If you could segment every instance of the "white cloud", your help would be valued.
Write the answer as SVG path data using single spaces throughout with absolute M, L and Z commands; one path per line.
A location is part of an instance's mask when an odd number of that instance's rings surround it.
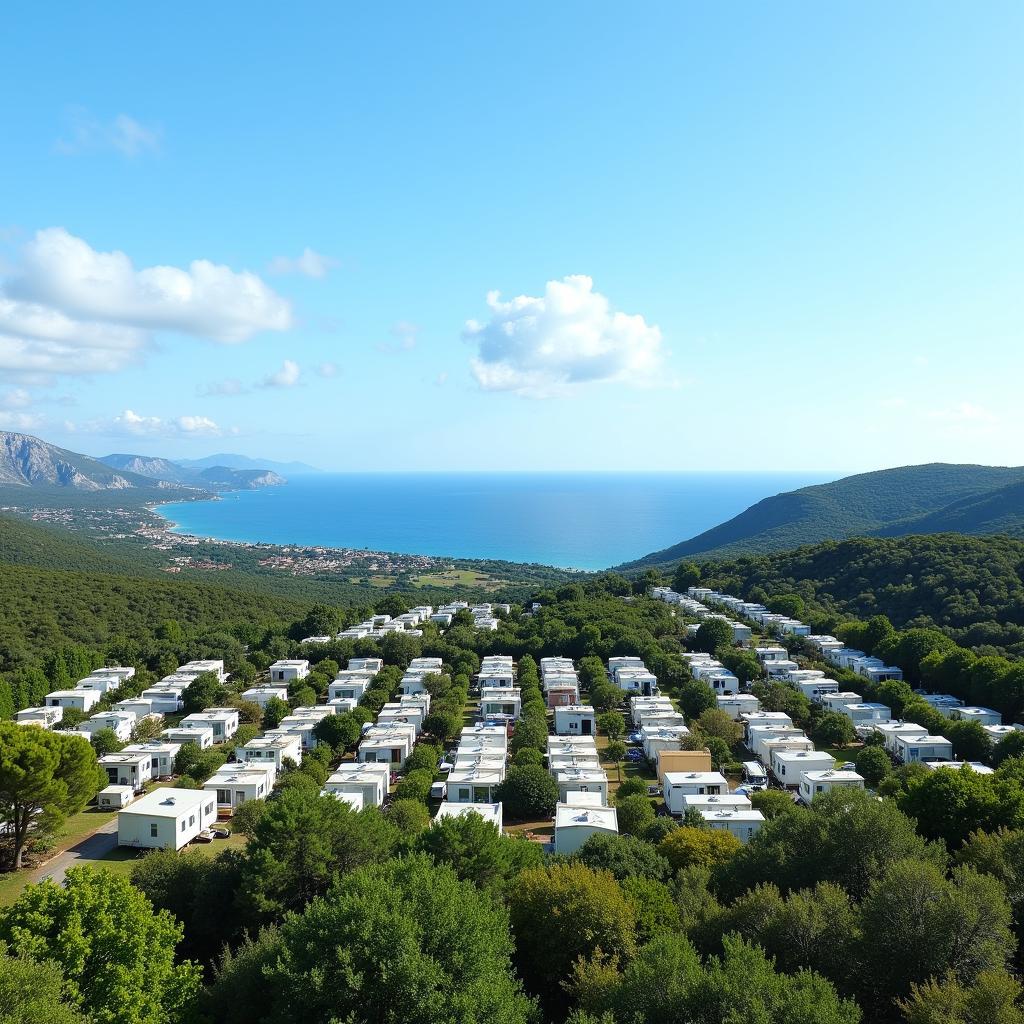
M 480 387 L 486 390 L 504 390 L 532 397 L 548 397 L 587 383 L 614 381 L 633 384 L 650 384 L 663 358 L 662 337 L 659 327 L 647 324 L 642 316 L 613 311 L 607 298 L 594 290 L 591 277 L 576 275 L 548 282 L 543 297 L 521 296 L 502 302 L 499 292 L 491 292 L 486 299 L 492 315 L 488 322 L 467 321 L 464 337 L 478 345 L 478 353 L 471 361 L 472 371 Z
M 65 422 L 65 428 L 72 432 L 81 432 L 115 436 L 180 438 L 195 437 L 221 437 L 225 432 L 215 421 L 205 416 L 185 415 L 169 418 L 142 415 L 130 409 L 126 409 L 121 413 L 109 419 L 98 419 L 79 424 Z
M 147 152 L 159 152 L 162 133 L 158 127 L 148 126 L 127 114 L 119 113 L 111 121 L 102 121 L 83 107 L 75 107 L 68 111 L 68 132 L 56 141 L 55 147 L 58 152 L 67 155 L 74 155 L 103 150 L 114 150 L 129 158 L 133 158 Z
M 28 407 L 31 403 L 31 397 L 28 391 L 22 388 L 13 388 L 0 394 L 0 409 L 7 410 L 23 409 Z
M 448 372 L 444 371 L 439 373 L 434 380 L 434 384 L 439 387 L 443 386 L 447 383 L 449 375 Z
M 18 432 L 22 432 L 38 430 L 44 422 L 43 417 L 33 413 L 0 409 L 0 430 L 6 430 Z
M 339 369 L 338 365 L 332 361 L 321 362 L 317 368 L 318 375 L 324 378 L 332 378 L 338 375 Z
M 315 279 L 321 279 L 325 277 L 331 268 L 337 265 L 337 261 L 306 247 L 298 258 L 278 257 L 271 261 L 267 268 L 269 273 L 276 275 L 298 274 Z
M 0 285 L 0 370 L 41 379 L 60 374 L 111 373 L 139 361 L 155 330 L 176 331 L 228 344 L 240 343 L 261 330 L 284 331 L 292 325 L 291 305 L 254 274 L 199 259 L 186 269 L 164 266 L 136 269 L 127 255 L 120 251 L 101 253 L 60 227 L 40 230 L 27 245 L 13 274 Z
M 290 388 L 296 386 L 299 382 L 301 373 L 299 365 L 291 360 L 285 359 L 281 367 L 265 377 L 261 383 L 261 387 L 274 388 Z

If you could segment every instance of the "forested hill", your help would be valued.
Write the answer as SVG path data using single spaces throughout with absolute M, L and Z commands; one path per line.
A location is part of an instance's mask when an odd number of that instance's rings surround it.
M 691 539 L 622 566 L 626 571 L 706 555 L 734 555 L 786 550 L 803 545 L 861 535 L 901 535 L 955 530 L 972 534 L 1005 533 L 1024 536 L 1024 467 L 1011 468 L 934 463 L 860 474 L 766 498 L 730 520 Z
M 829 542 L 788 552 L 703 563 L 702 582 L 767 603 L 782 595 L 797 595 L 803 604 L 796 612 L 810 622 L 818 614 L 867 619 L 876 614 L 884 614 L 899 628 L 936 625 L 966 647 L 992 646 L 1011 653 L 1024 654 L 1024 541 L 1003 537 L 969 537 L 958 533 L 878 539 L 859 538 L 842 542 Z

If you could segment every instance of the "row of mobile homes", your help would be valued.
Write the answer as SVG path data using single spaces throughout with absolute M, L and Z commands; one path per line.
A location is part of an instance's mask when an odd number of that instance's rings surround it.
M 634 727 L 639 728 L 644 717 L 656 713 L 674 713 L 675 710 L 670 698 L 666 696 L 635 696 L 630 699 L 630 718 Z

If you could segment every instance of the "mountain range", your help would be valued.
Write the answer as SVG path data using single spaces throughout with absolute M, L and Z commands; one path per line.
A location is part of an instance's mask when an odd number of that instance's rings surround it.
M 1024 467 L 997 467 L 935 463 L 859 474 L 765 498 L 733 518 L 697 536 L 618 567 L 627 570 L 670 564 L 689 557 L 731 557 L 792 549 L 803 545 L 858 536 L 895 536 L 957 532 L 967 534 L 1005 534 L 1024 538 Z
M 237 468 L 216 464 L 209 466 L 190 466 L 157 457 L 119 454 L 96 459 L 55 446 L 31 435 L 0 431 L 0 488 L 25 488 L 44 491 L 68 491 L 89 493 L 121 491 L 139 495 L 165 497 L 168 492 L 189 492 L 200 495 L 216 490 L 245 489 L 283 484 L 285 479 L 269 468 L 260 466 Z

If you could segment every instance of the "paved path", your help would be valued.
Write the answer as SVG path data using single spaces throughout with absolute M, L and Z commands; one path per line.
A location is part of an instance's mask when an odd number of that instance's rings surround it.
M 95 832 L 72 847 L 58 855 L 34 872 L 31 881 L 35 883 L 50 879 L 59 884 L 63 883 L 67 870 L 83 860 L 98 860 L 114 850 L 117 846 L 117 818 L 115 817 L 103 825 Z

